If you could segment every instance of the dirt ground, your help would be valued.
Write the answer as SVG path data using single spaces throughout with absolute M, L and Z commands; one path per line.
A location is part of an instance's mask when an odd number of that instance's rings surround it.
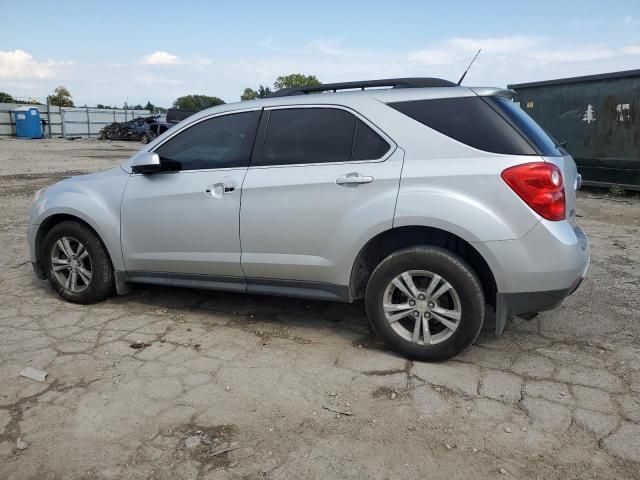
M 592 264 L 583 286 L 558 309 L 531 320 L 514 319 L 499 340 L 487 332 L 463 355 L 441 365 L 408 361 L 389 352 L 369 334 L 361 306 L 156 287 L 137 287 L 131 294 L 88 307 L 66 303 L 32 273 L 25 238 L 26 220 L 34 191 L 70 175 L 102 169 L 118 164 L 138 148 L 138 144 L 84 140 L 0 141 L 0 459 L 0 479 L 133 479 L 162 478 L 234 479 L 337 478 L 372 479 L 575 479 L 640 478 L 640 201 L 630 196 L 610 200 L 603 191 L 581 192 L 578 202 L 579 220 L 592 241 Z M 49 372 L 45 383 L 18 376 L 26 365 Z

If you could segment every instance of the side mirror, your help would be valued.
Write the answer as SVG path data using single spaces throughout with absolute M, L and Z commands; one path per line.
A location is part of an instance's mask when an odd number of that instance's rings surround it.
M 161 171 L 162 169 L 161 163 L 158 154 L 151 152 L 141 152 L 132 160 L 131 168 L 134 173 L 140 173 L 145 174 L 157 172 Z

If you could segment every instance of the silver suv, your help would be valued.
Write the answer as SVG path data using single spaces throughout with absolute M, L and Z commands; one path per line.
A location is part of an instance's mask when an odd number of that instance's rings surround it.
M 587 236 L 576 226 L 575 193 L 580 181 L 573 159 L 511 100 L 512 91 L 495 88 L 466 88 L 441 79 L 415 78 L 342 83 L 278 91 L 269 98 L 219 106 L 198 113 L 156 139 L 119 167 L 107 171 L 70 178 L 37 193 L 29 222 L 29 247 L 36 276 L 49 282 L 64 299 L 78 303 L 98 302 L 115 292 L 125 294 L 133 283 L 144 283 L 347 302 L 364 299 L 372 328 L 392 347 L 406 356 L 424 360 L 442 360 L 458 354 L 474 341 L 490 313 L 498 336 L 511 316 L 553 308 L 578 287 L 590 263 Z

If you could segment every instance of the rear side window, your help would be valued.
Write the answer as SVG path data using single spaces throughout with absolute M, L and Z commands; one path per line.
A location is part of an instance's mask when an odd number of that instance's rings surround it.
M 451 98 L 390 103 L 389 106 L 401 112 L 415 120 L 441 133 L 472 147 L 489 152 L 504 154 L 525 155 L 534 155 L 538 154 L 531 144 L 497 111 L 480 97 Z
M 172 138 L 155 150 L 166 168 L 177 170 L 192 170 L 226 168 L 248 165 L 254 135 L 260 112 L 254 111 L 219 116 L 197 123 Z
M 263 149 L 261 165 L 315 164 L 319 163 L 348 162 L 354 160 L 374 160 L 382 157 L 391 147 L 378 134 L 352 114 L 344 110 L 332 108 L 293 108 L 271 110 Z
M 390 148 L 390 145 L 383 139 L 371 128 L 365 123 L 358 119 L 356 125 L 355 137 L 352 156 L 352 160 L 356 161 L 361 160 L 378 159 L 384 156 Z

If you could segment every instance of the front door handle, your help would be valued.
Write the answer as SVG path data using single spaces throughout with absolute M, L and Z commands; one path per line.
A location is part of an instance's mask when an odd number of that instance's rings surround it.
M 229 185 L 222 183 L 217 183 L 207 187 L 205 191 L 205 195 L 215 198 L 220 198 L 226 193 L 230 193 L 236 190 L 234 185 Z
M 336 184 L 346 187 L 352 186 L 356 186 L 360 184 L 367 184 L 373 182 L 374 178 L 371 176 L 363 176 L 356 172 L 352 172 L 342 176 L 336 179 Z

